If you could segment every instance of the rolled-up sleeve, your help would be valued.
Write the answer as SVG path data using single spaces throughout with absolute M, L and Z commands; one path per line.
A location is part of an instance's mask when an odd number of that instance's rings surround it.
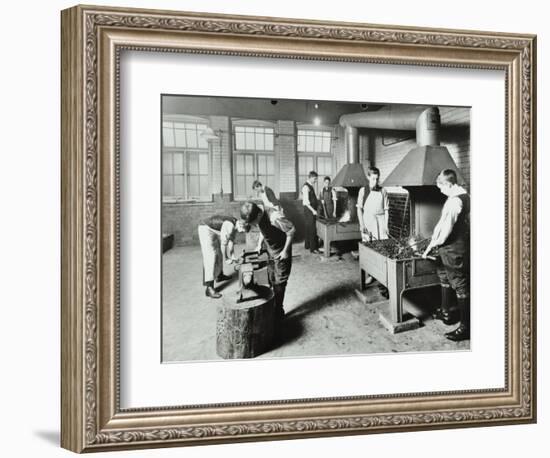
M 293 223 L 280 213 L 278 211 L 276 216 L 272 217 L 271 221 L 272 225 L 273 225 L 282 231 L 288 236 L 293 236 L 295 232 L 295 227 Z
M 229 240 L 233 240 L 235 235 L 235 225 L 230 221 L 224 221 L 220 230 L 220 241 L 222 246 L 226 246 L 228 244 Z

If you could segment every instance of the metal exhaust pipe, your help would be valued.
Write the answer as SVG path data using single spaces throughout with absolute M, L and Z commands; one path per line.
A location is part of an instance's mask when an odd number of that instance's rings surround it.
M 416 140 L 419 146 L 434 145 L 439 145 L 440 118 L 439 109 L 436 107 L 419 107 L 415 106 L 405 107 L 397 107 L 389 106 L 375 112 L 364 112 L 342 115 L 340 118 L 340 125 L 346 128 L 346 144 L 351 146 L 352 151 L 348 150 L 348 161 L 351 155 L 358 156 L 358 139 L 353 141 L 348 141 L 348 136 L 357 135 L 357 128 L 385 129 L 394 130 L 416 130 Z M 355 133 L 353 134 L 349 128 L 355 128 Z M 357 151 L 354 149 L 357 144 Z

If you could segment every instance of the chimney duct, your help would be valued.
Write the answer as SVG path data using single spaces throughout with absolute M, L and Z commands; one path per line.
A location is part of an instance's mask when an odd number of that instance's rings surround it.
M 350 164 L 359 163 L 359 143 L 358 128 L 350 126 L 346 126 L 345 131 L 345 143 L 347 158 L 347 163 Z
M 417 143 L 421 146 L 430 145 L 439 145 L 440 116 L 438 107 L 413 106 L 397 107 L 391 106 L 387 106 L 376 112 L 364 112 L 342 115 L 340 118 L 340 125 L 346 128 L 346 139 L 347 137 L 348 127 L 356 128 L 386 129 L 395 130 L 415 130 Z

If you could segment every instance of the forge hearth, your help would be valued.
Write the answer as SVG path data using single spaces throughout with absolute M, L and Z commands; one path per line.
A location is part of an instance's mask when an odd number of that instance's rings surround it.
M 403 300 L 403 295 L 406 291 L 430 286 L 439 285 L 439 279 L 436 272 L 436 261 L 429 259 L 424 259 L 409 248 L 402 249 L 404 245 L 392 239 L 359 244 L 359 258 L 361 273 L 361 290 L 365 289 L 365 280 L 368 273 L 388 289 L 389 299 L 388 315 L 382 313 L 380 317 L 384 325 L 393 333 L 417 328 L 420 322 L 415 318 L 404 319 Z
M 357 221 L 353 222 L 339 222 L 336 220 L 329 220 L 319 219 L 316 221 L 317 235 L 324 241 L 324 255 L 326 258 L 330 257 L 331 250 L 330 249 L 332 242 L 338 241 L 361 240 L 361 234 L 359 224 Z

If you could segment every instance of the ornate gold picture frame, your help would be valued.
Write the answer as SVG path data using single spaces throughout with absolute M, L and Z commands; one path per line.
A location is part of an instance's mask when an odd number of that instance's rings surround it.
M 404 431 L 531 422 L 536 420 L 536 73 L 536 36 L 526 35 L 329 22 L 85 6 L 78 6 L 62 11 L 62 352 L 62 403 L 61 446 L 76 452 L 86 452 L 137 448 Z M 277 401 L 259 400 L 253 403 L 126 409 L 120 407 L 119 306 L 119 189 L 120 55 L 124 50 L 278 58 L 349 62 L 501 70 L 506 77 L 505 102 L 506 189 L 503 196 L 506 202 L 505 357 L 505 388 L 497 389 L 363 396 Z

